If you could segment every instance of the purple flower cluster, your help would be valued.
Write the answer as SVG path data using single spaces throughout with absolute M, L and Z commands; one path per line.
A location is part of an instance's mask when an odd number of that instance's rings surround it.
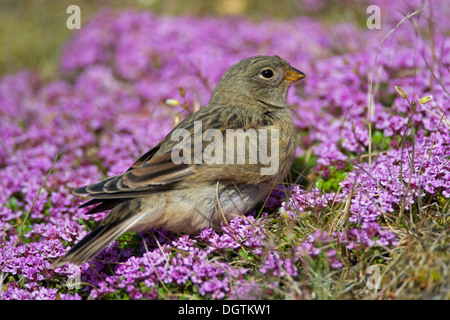
M 343 267 L 340 244 L 347 250 L 398 245 L 396 235 L 382 222 L 403 208 L 407 211 L 425 197 L 450 198 L 450 104 L 449 87 L 450 45 L 441 29 L 435 29 L 433 48 L 407 21 L 385 40 L 374 70 L 374 93 L 371 118 L 372 138 L 368 131 L 368 94 L 374 59 L 381 40 L 402 18 L 398 11 L 414 11 L 420 1 L 375 1 L 383 11 L 382 30 L 370 30 L 348 23 L 339 23 L 331 26 L 303 16 L 291 21 L 265 20 L 257 24 L 238 17 L 228 19 L 158 16 L 149 12 L 125 11 L 118 13 L 103 10 L 77 33 L 65 47 L 59 76 L 46 84 L 37 74 L 25 71 L 1 77 L 0 85 L 0 299 L 66 299 L 175 298 L 179 295 L 207 298 L 255 299 L 264 296 L 263 287 L 278 286 L 281 278 L 291 279 L 299 276 L 304 258 L 325 259 L 335 269 Z M 325 179 L 333 178 L 336 171 L 347 170 L 345 177 L 338 184 L 338 191 L 292 186 L 279 188 L 267 201 L 265 211 L 278 211 L 289 221 L 314 215 L 334 204 L 348 205 L 348 229 L 339 224 L 334 228 L 315 231 L 305 236 L 301 244 L 288 252 L 270 246 L 270 215 L 235 218 L 218 231 L 206 229 L 196 236 L 177 236 L 161 230 L 126 236 L 113 243 L 94 260 L 81 266 L 68 265 L 51 270 L 51 263 L 86 235 L 94 222 L 103 219 L 105 213 L 87 216 L 79 207 L 83 200 L 72 195 L 71 190 L 127 169 L 137 157 L 159 142 L 172 129 L 175 117 L 183 118 L 206 103 L 214 86 L 227 68 L 243 58 L 258 54 L 279 55 L 307 74 L 308 78 L 289 93 L 288 98 L 299 133 L 299 157 L 311 154 L 315 159 L 314 172 Z M 433 18 L 448 29 L 446 6 L 442 0 L 442 10 L 433 10 Z M 396 94 L 395 85 L 403 88 L 409 99 L 417 104 L 412 118 L 410 102 Z M 418 29 L 427 28 L 428 6 L 420 18 L 414 17 Z M 372 164 L 366 162 L 369 142 L 373 145 Z M 267 276 L 271 284 L 261 284 L 254 275 Z M 427 95 L 434 96 L 431 102 L 422 105 L 418 100 Z M 56 161 L 45 185 L 41 187 L 56 157 Z M 165 103 L 172 98 L 178 103 Z M 435 80 L 427 64 L 439 80 Z
M 95 269 L 86 269 L 86 281 L 93 283 L 98 283 L 98 287 L 90 291 L 89 298 L 97 298 L 123 291 L 130 297 L 136 299 L 147 298 L 151 299 L 157 296 L 156 288 L 161 286 L 167 290 L 166 294 L 170 294 L 170 285 L 186 288 L 192 288 L 199 295 L 219 299 L 224 298 L 230 291 L 232 281 L 242 281 L 247 271 L 246 267 L 234 267 L 216 258 L 233 252 L 237 248 L 261 253 L 263 246 L 263 230 L 252 217 L 234 218 L 228 225 L 223 225 L 221 234 L 209 228 L 204 230 L 196 237 L 192 237 L 185 235 L 172 240 L 174 235 L 153 233 L 148 234 L 141 250 L 142 256 L 129 256 L 130 253 L 122 253 L 122 257 L 128 255 L 123 263 L 117 264 L 112 274 L 108 274 L 106 269 L 111 268 L 110 261 L 120 261 L 121 257 L 114 256 L 114 252 L 103 251 L 96 263 Z M 106 265 L 103 261 L 109 261 Z

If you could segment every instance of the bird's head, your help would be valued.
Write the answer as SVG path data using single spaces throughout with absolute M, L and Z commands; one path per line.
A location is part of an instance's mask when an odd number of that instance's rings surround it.
M 286 61 L 277 56 L 255 56 L 243 60 L 237 63 L 228 69 L 222 77 L 212 94 L 210 102 L 217 103 L 224 103 L 233 99 L 251 99 L 259 101 L 266 104 L 278 107 L 285 107 L 288 88 L 293 83 L 305 77 L 305 74 L 289 65 Z

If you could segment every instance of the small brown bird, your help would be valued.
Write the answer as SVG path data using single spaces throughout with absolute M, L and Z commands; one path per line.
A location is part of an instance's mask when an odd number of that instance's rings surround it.
M 228 69 L 215 88 L 207 105 L 178 124 L 160 143 L 138 159 L 126 172 L 74 190 L 75 195 L 92 197 L 90 201 L 80 207 L 98 205 L 87 213 L 101 212 L 112 209 L 101 223 L 66 254 L 54 263 L 54 268 L 68 263 L 81 264 L 92 259 L 116 238 L 127 231 L 141 231 L 154 228 L 161 228 L 181 233 L 194 234 L 204 228 L 220 226 L 220 222 L 246 213 L 268 194 L 275 184 L 281 182 L 286 176 L 293 162 L 296 146 L 295 129 L 291 113 L 287 106 L 287 91 L 291 84 L 305 77 L 303 73 L 292 67 L 284 60 L 277 56 L 255 56 L 243 60 Z

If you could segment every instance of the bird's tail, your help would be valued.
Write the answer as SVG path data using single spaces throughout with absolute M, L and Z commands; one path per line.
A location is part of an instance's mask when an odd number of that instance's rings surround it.
M 92 259 L 105 248 L 115 239 L 129 230 L 140 220 L 141 216 L 134 216 L 126 219 L 117 221 L 114 223 L 102 225 L 102 223 L 87 235 L 78 243 L 65 255 L 53 263 L 52 267 L 54 268 L 69 263 L 80 265 Z

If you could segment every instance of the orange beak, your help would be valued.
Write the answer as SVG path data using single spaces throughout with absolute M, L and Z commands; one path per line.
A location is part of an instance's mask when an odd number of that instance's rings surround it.
M 298 81 L 306 76 L 304 73 L 292 67 L 290 67 L 284 79 L 287 80 L 294 82 Z

